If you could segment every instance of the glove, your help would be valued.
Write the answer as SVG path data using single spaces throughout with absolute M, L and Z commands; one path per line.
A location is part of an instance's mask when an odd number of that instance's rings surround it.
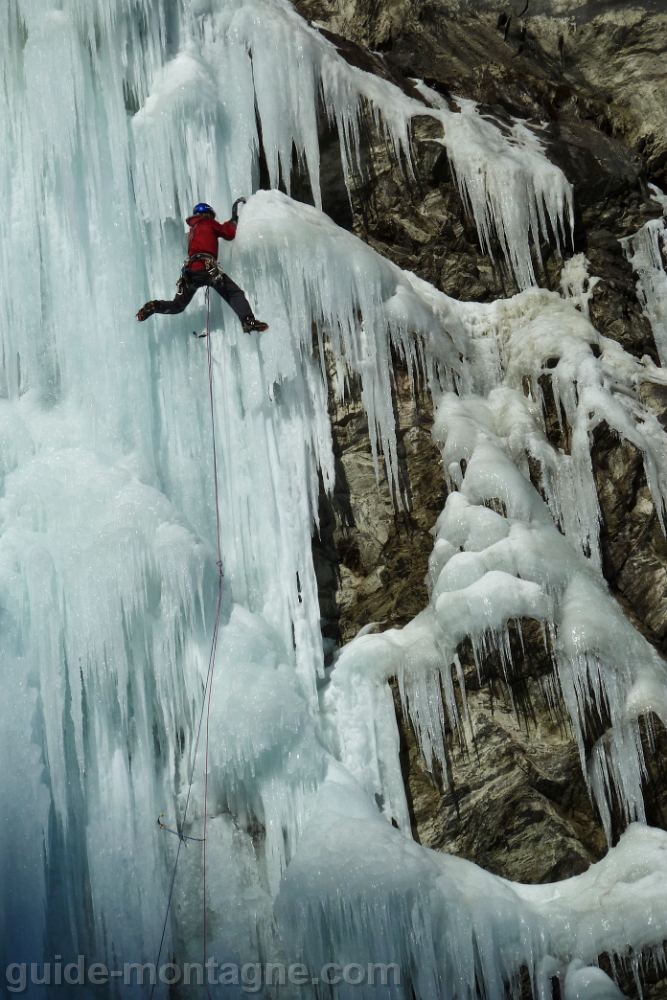
M 247 200 L 243 197 L 237 199 L 234 203 L 232 207 L 231 221 L 236 225 L 238 225 L 238 221 L 239 211 L 238 207 L 241 203 L 245 204 Z

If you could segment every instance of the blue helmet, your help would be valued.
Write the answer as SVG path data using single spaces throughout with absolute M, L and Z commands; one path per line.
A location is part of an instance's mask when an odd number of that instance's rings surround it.
M 192 215 L 209 213 L 213 214 L 215 217 L 215 213 L 212 207 L 206 203 L 199 203 L 194 207 Z

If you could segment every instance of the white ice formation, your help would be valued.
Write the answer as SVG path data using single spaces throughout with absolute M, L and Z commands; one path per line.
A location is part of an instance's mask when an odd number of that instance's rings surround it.
M 667 274 L 665 270 L 665 263 L 667 259 L 667 222 L 664 216 L 667 212 L 667 197 L 654 185 L 649 185 L 652 197 L 663 209 L 663 217 L 650 220 L 633 236 L 622 240 L 626 255 L 637 275 L 637 295 L 651 324 L 660 362 L 664 366 L 667 361 Z
M 638 385 L 665 375 L 599 335 L 586 319 L 591 280 L 580 257 L 563 268 L 563 296 L 535 289 L 530 244 L 569 239 L 572 194 L 561 172 L 545 159 L 538 138 L 518 122 L 506 136 L 465 100 L 454 113 L 422 86 L 426 105 L 350 65 L 282 0 L 5 0 L 0 9 L 2 99 L 0 103 L 0 329 L 3 363 L 0 384 L 0 672 L 3 693 L 0 858 L 2 881 L 0 965 L 75 960 L 78 953 L 113 968 L 155 960 L 176 845 L 154 822 L 160 812 L 173 829 L 183 811 L 218 589 L 205 349 L 189 333 L 206 322 L 200 298 L 185 317 L 160 318 L 138 329 L 132 315 L 139 303 L 172 287 L 183 256 L 183 216 L 203 197 L 224 216 L 234 198 L 258 188 L 260 136 L 272 187 L 288 186 L 294 154 L 308 173 L 317 207 L 300 205 L 276 190 L 254 193 L 222 262 L 271 324 L 269 335 L 245 337 L 227 308 L 212 302 L 212 331 L 226 597 L 212 699 L 208 858 L 208 952 L 220 961 L 399 962 L 402 986 L 340 988 L 340 995 L 470 999 L 481 982 L 489 1000 L 516 990 L 524 966 L 542 1000 L 560 976 L 567 998 L 612 998 L 616 987 L 591 965 L 601 952 L 630 957 L 667 939 L 667 834 L 644 826 L 638 718 L 650 712 L 667 722 L 664 664 L 616 608 L 601 578 L 589 435 L 601 421 L 640 450 L 659 515 L 667 490 L 664 432 L 638 398 Z M 395 676 L 428 760 L 442 756 L 443 725 L 470 726 L 454 692 L 464 682 L 456 646 L 468 636 L 477 652 L 499 649 L 509 672 L 507 625 L 526 617 L 541 622 L 593 794 L 606 821 L 612 790 L 632 824 L 603 861 L 578 878 L 550 886 L 515 886 L 459 859 L 424 850 L 410 836 L 389 677 Z M 396 461 L 391 349 L 425 372 L 437 406 L 434 432 L 453 491 L 436 526 L 429 607 L 402 631 L 362 637 L 345 648 L 325 678 L 311 538 L 317 515 L 319 476 L 330 490 L 334 475 L 323 352 L 334 357 L 336 392 L 359 383 L 376 458 L 393 478 Z M 442 142 L 485 249 L 497 238 L 523 292 L 507 302 L 463 306 L 386 261 L 319 212 L 318 106 L 341 136 L 341 165 L 348 179 L 357 167 L 360 115 L 368 113 L 410 166 L 410 118 L 427 113 L 443 125 Z M 182 854 L 163 954 L 181 963 L 201 957 L 202 853 L 193 844 Z M 556 450 L 545 438 L 542 375 L 546 372 L 569 449 Z M 589 699 L 608 709 L 609 729 L 585 757 Z M 203 765 L 198 758 L 187 832 L 201 832 Z M 541 493 L 531 484 L 529 459 L 539 471 Z M 211 988 L 219 996 L 241 995 L 241 988 Z M 28 982 L 27 996 L 43 996 L 43 987 Z

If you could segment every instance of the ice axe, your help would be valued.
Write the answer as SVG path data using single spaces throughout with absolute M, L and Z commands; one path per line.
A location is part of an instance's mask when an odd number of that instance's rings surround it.
M 238 225 L 239 210 L 238 205 L 247 203 L 245 197 L 240 197 L 233 203 L 231 217 L 231 221 L 236 225 Z

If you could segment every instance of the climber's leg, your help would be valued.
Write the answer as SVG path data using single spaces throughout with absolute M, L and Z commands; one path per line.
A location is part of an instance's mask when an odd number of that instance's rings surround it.
M 243 291 L 236 285 L 230 277 L 222 272 L 220 272 L 211 280 L 211 285 L 231 308 L 232 308 L 242 323 L 247 320 L 254 319 L 254 315 L 252 310 Z
M 141 322 L 155 313 L 170 314 L 177 314 L 183 312 L 192 299 L 197 289 L 209 283 L 207 272 L 203 270 L 200 272 L 186 271 L 177 282 L 177 293 L 173 300 L 151 300 L 142 307 L 137 314 L 137 319 Z

